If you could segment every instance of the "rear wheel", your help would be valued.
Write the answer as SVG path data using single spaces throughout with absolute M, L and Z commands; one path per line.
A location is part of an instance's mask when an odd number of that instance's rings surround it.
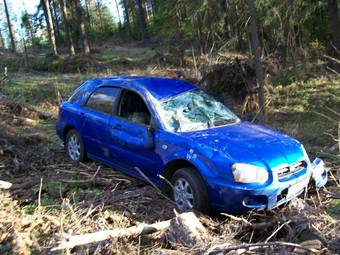
M 172 196 L 179 210 L 184 211 L 191 209 L 194 209 L 205 213 L 209 213 L 210 209 L 208 195 L 205 184 L 200 175 L 192 168 L 183 168 L 176 171 L 171 179 L 171 182 L 173 186 Z
M 67 134 L 65 145 L 67 154 L 72 161 L 75 162 L 80 162 L 84 161 L 85 157 L 85 150 L 83 142 L 79 134 L 76 130 L 72 129 Z

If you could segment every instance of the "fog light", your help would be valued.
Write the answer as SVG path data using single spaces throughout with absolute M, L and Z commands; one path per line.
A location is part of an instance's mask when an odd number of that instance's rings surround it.
M 268 200 L 267 196 L 261 195 L 257 195 L 259 196 L 246 196 L 243 201 L 243 204 L 247 206 L 250 206 L 255 207 L 260 206 L 267 205 L 268 201 Z

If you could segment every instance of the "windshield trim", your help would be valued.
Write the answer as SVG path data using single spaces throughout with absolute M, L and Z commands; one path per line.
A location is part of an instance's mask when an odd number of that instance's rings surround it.
M 168 97 L 163 98 L 160 100 L 157 101 L 160 103 L 164 103 L 176 97 L 188 92 L 196 90 L 200 90 L 200 89 L 196 87 L 197 88 L 192 88 L 185 91 L 183 91 L 175 95 L 172 95 Z

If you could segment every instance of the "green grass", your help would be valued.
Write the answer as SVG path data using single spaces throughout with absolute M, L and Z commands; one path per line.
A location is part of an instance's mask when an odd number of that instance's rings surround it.
M 9 81 L 0 87 L 0 92 L 8 96 L 18 102 L 26 104 L 35 107 L 40 110 L 45 111 L 50 111 L 63 99 L 67 98 L 70 92 L 83 81 L 83 77 L 79 75 L 69 74 L 65 75 L 47 74 L 40 75 L 21 73 L 10 77 Z
M 338 215 L 336 216 L 340 217 L 340 200 L 333 200 L 328 206 L 327 211 L 328 213 Z
M 285 87 L 279 86 L 274 89 L 274 93 L 271 97 L 272 101 L 268 117 L 269 126 L 273 126 L 293 136 L 305 144 L 307 151 L 317 154 L 326 147 L 330 147 L 337 142 L 333 139 L 336 137 L 338 125 L 340 118 L 340 78 L 330 80 L 326 78 L 320 78 L 311 80 L 307 82 L 295 83 Z
M 41 120 L 38 122 L 38 126 L 50 137 L 51 144 L 54 145 L 59 145 L 61 141 L 60 140 L 56 133 L 56 131 L 55 127 L 56 121 L 52 119 L 48 119 L 50 120 Z
M 56 180 L 50 180 L 43 184 L 41 192 L 41 205 L 46 211 L 50 211 L 59 210 L 63 199 L 67 198 L 71 201 L 76 204 L 82 201 L 88 201 L 95 198 L 100 196 L 103 192 L 99 187 L 95 187 L 90 184 L 69 183 L 65 184 L 60 181 Z M 35 200 L 34 202 L 24 206 L 20 209 L 22 213 L 28 215 L 33 215 L 38 207 L 38 200 Z M 72 178 L 69 180 L 77 180 L 78 178 L 74 176 L 76 178 Z
M 97 60 L 101 61 L 104 63 L 113 63 L 116 61 L 125 59 L 131 61 L 138 61 L 151 59 L 155 54 L 156 52 L 153 50 L 149 48 L 137 47 L 124 47 L 116 46 L 113 48 L 107 48 L 102 50 L 98 53 L 94 54 Z

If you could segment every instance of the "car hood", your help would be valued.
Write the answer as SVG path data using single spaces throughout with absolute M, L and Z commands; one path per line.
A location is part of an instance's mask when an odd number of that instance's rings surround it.
M 271 168 L 277 167 L 283 164 L 290 164 L 305 158 L 304 152 L 300 143 L 296 140 L 287 135 L 281 133 L 265 127 L 247 122 L 240 122 L 234 124 L 198 131 L 182 133 L 182 135 L 188 138 L 202 148 L 207 146 L 217 152 L 222 153 L 235 162 L 250 163 L 256 164 L 259 161 Z

